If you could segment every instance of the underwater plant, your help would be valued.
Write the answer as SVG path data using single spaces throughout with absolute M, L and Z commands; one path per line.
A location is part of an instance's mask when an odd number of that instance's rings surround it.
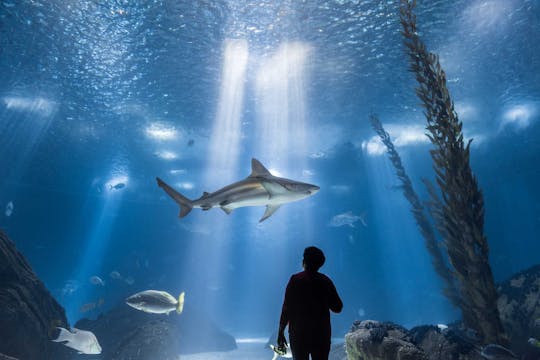
M 440 201 L 433 201 L 440 205 L 437 228 L 441 230 L 449 259 L 454 269 L 453 274 L 458 281 L 462 316 L 464 325 L 475 330 L 484 343 L 507 343 L 497 307 L 497 294 L 488 257 L 489 250 L 487 240 L 483 230 L 484 220 L 484 205 L 483 196 L 470 165 L 470 139 L 465 146 L 462 127 L 446 85 L 446 77 L 436 54 L 428 52 L 416 29 L 416 17 L 413 10 L 416 5 L 416 0 L 400 0 L 400 18 L 403 29 L 402 33 L 410 62 L 410 71 L 415 74 L 418 85 L 416 93 L 422 102 L 427 122 L 427 136 L 435 147 L 430 151 L 436 176 L 436 181 L 440 189 Z
M 401 182 L 401 187 L 405 197 L 411 203 L 411 211 L 423 237 L 434 267 L 436 272 L 444 283 L 443 293 L 455 307 L 461 308 L 461 301 L 452 272 L 447 265 L 443 254 L 440 248 L 436 233 L 424 211 L 424 207 L 420 199 L 414 189 L 411 181 L 405 170 L 400 157 L 389 135 L 376 115 L 371 115 L 370 119 L 372 126 L 386 147 L 388 156 L 396 171 L 397 176 Z

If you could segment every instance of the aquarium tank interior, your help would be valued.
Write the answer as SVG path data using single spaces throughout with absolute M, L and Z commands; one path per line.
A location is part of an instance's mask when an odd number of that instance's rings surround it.
M 303 250 L 311 245 L 323 250 L 326 260 L 319 271 L 332 280 L 343 303 L 342 312 L 330 314 L 332 330 L 330 360 L 398 359 L 396 351 L 407 352 L 411 359 L 443 359 L 429 351 L 436 345 L 459 359 L 540 359 L 540 37 L 540 0 L 460 0 L 454 1 L 372 0 L 259 1 L 229 0 L 180 1 L 166 0 L 0 0 L 0 338 L 0 359 L 262 359 L 283 358 L 268 345 L 276 345 L 286 287 L 292 275 L 303 271 Z

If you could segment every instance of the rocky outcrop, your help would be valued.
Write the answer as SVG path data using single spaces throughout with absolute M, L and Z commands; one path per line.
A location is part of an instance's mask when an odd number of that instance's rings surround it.
M 332 344 L 331 349 L 329 355 L 329 360 L 347 360 L 346 348 L 344 343 L 339 343 L 341 344 Z
M 22 359 L 53 359 L 58 360 L 69 359 L 72 352 L 68 349 L 49 340 L 54 336 L 55 326 L 67 327 L 67 321 L 64 310 L 56 301 L 38 278 L 22 254 L 18 252 L 13 242 L 0 229 L 0 353 Z
M 347 355 L 349 360 L 384 360 L 388 359 L 405 360 L 427 360 L 428 358 L 423 351 L 415 346 L 408 335 L 406 329 L 398 325 L 387 322 L 383 323 L 371 320 L 367 320 L 354 323 L 351 332 L 346 335 L 346 347 Z
M 17 359 L 9 356 L 3 355 L 5 354 L 0 354 L 0 360 L 19 360 Z
M 396 324 L 388 322 L 381 322 L 370 320 L 355 322 L 351 331 L 346 336 L 347 360 L 385 360 L 389 359 L 400 360 L 482 360 L 477 346 L 475 346 L 456 330 L 452 329 L 442 330 L 435 326 L 422 326 L 408 330 Z
M 498 303 L 498 307 L 501 319 L 506 332 L 510 339 L 512 349 L 519 353 L 527 352 L 531 346 L 526 342 L 530 337 L 540 339 L 540 264 L 517 274 L 501 284 L 496 288 L 499 294 Z
M 163 360 L 177 360 L 180 354 L 216 351 L 226 351 L 236 349 L 236 342 L 234 338 L 220 329 L 208 319 L 188 306 L 184 307 L 184 311 L 180 316 L 173 312 L 169 315 L 149 314 L 136 310 L 123 303 L 94 320 L 82 319 L 74 327 L 92 331 L 98 339 L 103 350 L 101 357 L 112 360 L 141 359 L 151 358 Z

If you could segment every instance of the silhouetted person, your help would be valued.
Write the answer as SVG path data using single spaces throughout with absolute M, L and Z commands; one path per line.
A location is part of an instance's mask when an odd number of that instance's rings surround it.
M 286 289 L 281 315 L 277 343 L 280 348 L 284 348 L 286 341 L 284 333 L 285 327 L 289 325 L 289 339 L 294 360 L 308 360 L 310 355 L 313 360 L 328 360 L 330 349 L 331 337 L 330 310 L 337 313 L 341 312 L 343 304 L 332 281 L 325 275 L 317 271 L 325 263 L 325 256 L 321 250 L 312 246 L 304 249 L 303 262 L 304 271 L 291 276 Z

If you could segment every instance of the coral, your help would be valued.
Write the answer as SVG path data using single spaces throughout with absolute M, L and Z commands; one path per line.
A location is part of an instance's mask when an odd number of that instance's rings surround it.
M 497 295 L 488 258 L 488 243 L 483 231 L 484 219 L 484 206 L 483 197 L 470 166 L 470 140 L 465 146 L 462 130 L 462 124 L 454 110 L 454 105 L 446 86 L 446 76 L 440 65 L 437 55 L 427 51 L 416 30 L 416 18 L 413 12 L 416 1 L 401 0 L 400 13 L 404 39 L 410 61 L 410 70 L 415 74 L 418 85 L 416 92 L 423 104 L 427 121 L 427 135 L 435 148 L 430 151 L 436 174 L 436 181 L 441 191 L 441 199 L 437 200 L 440 207 L 437 228 L 441 230 L 451 264 L 459 284 L 463 320 L 467 327 L 474 328 L 485 343 L 507 343 L 497 308 Z

